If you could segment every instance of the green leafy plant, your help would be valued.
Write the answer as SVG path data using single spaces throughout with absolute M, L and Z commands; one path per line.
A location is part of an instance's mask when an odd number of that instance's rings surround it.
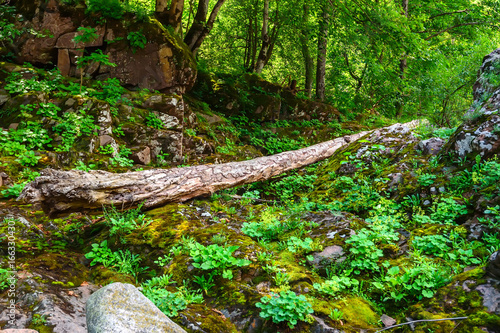
M 87 12 L 90 13 L 100 14 L 105 18 L 110 18 L 119 20 L 123 17 L 124 11 L 122 4 L 119 0 L 87 0 Z
M 348 290 L 358 286 L 359 284 L 358 280 L 344 276 L 332 276 L 327 280 L 322 283 L 314 283 L 313 286 L 319 292 L 333 297 L 337 297 L 339 293 L 344 292 Z
M 213 280 L 216 273 L 215 271 L 211 272 L 206 275 L 196 276 L 193 277 L 194 282 L 198 284 L 206 294 L 207 294 L 210 289 L 215 286 L 215 284 Z
M 437 177 L 436 175 L 430 174 L 421 174 L 417 179 L 420 185 L 424 187 L 426 187 L 432 185 Z
M 11 283 L 16 281 L 15 276 L 8 270 L 0 267 L 0 291 L 4 291 L 3 290 L 8 288 Z M 11 277 L 14 277 L 14 279 L 11 279 Z
M 143 49 L 147 43 L 147 40 L 145 36 L 142 32 L 143 31 L 136 31 L 134 32 L 129 32 L 127 36 L 127 40 L 132 48 L 134 54 L 136 52 L 138 48 Z
M 61 144 L 56 147 L 54 151 L 61 152 L 65 152 L 70 151 L 77 138 L 81 137 L 83 135 L 91 135 L 99 127 L 94 124 L 94 119 L 92 115 L 87 115 L 84 109 L 81 109 L 75 112 L 65 112 L 61 118 L 57 120 L 57 125 L 53 126 L 53 131 L 61 135 L 62 139 Z
M 74 44 L 81 43 L 87 43 L 95 41 L 99 36 L 96 29 L 91 27 L 80 27 L 77 29 L 78 33 L 73 39 Z
M 307 321 L 306 316 L 314 312 L 311 305 L 303 295 L 297 296 L 293 291 L 287 290 L 289 291 L 281 291 L 279 295 L 274 293 L 269 296 L 265 296 L 260 299 L 260 302 L 256 303 L 256 307 L 261 308 L 260 317 L 266 319 L 271 318 L 273 322 L 278 324 L 284 322 L 292 329 L 297 325 L 298 321 Z
M 456 224 L 456 218 L 463 215 L 467 214 L 467 210 L 465 205 L 460 204 L 452 198 L 448 198 L 444 197 L 439 200 L 439 202 L 435 203 L 432 208 L 432 212 L 430 218 L 434 221 L 445 224 L 454 225 Z
M 142 204 L 135 209 L 119 212 L 113 205 L 109 208 L 103 207 L 103 209 L 105 220 L 105 224 L 110 227 L 110 235 L 112 236 L 116 234 L 123 236 L 126 235 L 134 230 L 143 228 L 148 225 L 153 221 L 148 218 L 141 212 Z M 120 240 L 125 241 L 122 236 Z
M 34 151 L 30 150 L 32 151 L 27 151 L 27 152 L 17 157 L 19 158 L 17 160 L 21 165 L 26 166 L 35 166 L 37 165 L 39 160 L 43 157 L 39 156 L 37 156 Z
M 297 175 L 291 175 L 273 184 L 272 188 L 276 190 L 277 195 L 282 201 L 291 200 L 298 192 L 312 189 L 315 181 L 317 179 L 316 175 Z
M 143 273 L 150 267 L 142 267 L 139 265 L 142 260 L 139 255 L 131 253 L 128 249 L 124 251 L 120 250 L 114 252 L 107 246 L 107 240 L 103 240 L 100 244 L 94 243 L 90 252 L 84 255 L 88 259 L 92 259 L 91 266 L 98 264 L 101 264 L 105 267 L 113 268 L 115 270 L 120 273 L 129 274 L 133 276 L 137 279 L 139 274 Z
M 283 286 L 288 284 L 290 280 L 290 275 L 285 271 L 277 270 L 275 273 L 274 279 L 277 286 Z
M 82 56 L 76 59 L 77 68 L 80 70 L 80 94 L 82 90 L 83 82 L 84 70 L 90 63 L 95 62 L 105 66 L 116 67 L 115 63 L 109 61 L 109 56 L 102 53 L 102 49 L 101 51 L 100 49 L 96 51 L 87 56 Z
M 339 321 L 341 322 L 343 318 L 344 314 L 342 311 L 336 308 L 335 308 L 330 311 L 329 318 L 334 321 Z
M 134 164 L 133 160 L 132 160 L 127 157 L 131 154 L 131 150 L 129 149 L 125 146 L 121 146 L 118 154 L 115 154 L 109 161 L 112 166 L 118 165 L 122 167 L 132 167 Z
M 309 252 L 313 250 L 312 246 L 313 242 L 314 241 L 310 238 L 301 239 L 297 237 L 293 236 L 288 240 L 287 239 L 287 244 L 286 244 L 289 251 L 293 253 L 300 252 Z
M 172 257 L 167 255 L 165 255 L 161 257 L 158 257 L 158 259 L 154 261 L 154 263 L 161 267 L 163 267 L 167 265 L 172 259 Z
M 231 268 L 235 266 L 239 267 L 248 266 L 251 262 L 246 259 L 237 259 L 231 255 L 240 247 L 234 246 L 223 247 L 216 244 L 212 244 L 206 247 L 199 243 L 195 242 L 190 246 L 190 254 L 193 260 L 193 266 L 205 270 L 213 270 L 222 275 L 223 278 L 232 279 L 233 277 Z
M 164 127 L 163 121 L 157 117 L 154 113 L 150 112 L 146 117 L 146 125 L 153 128 L 158 129 L 163 129 Z
M 190 303 L 203 303 L 203 295 L 193 292 L 183 285 L 177 292 L 172 292 L 155 285 L 151 285 L 146 282 L 143 286 L 143 294 L 155 304 L 163 313 L 169 317 L 174 317 L 178 315 L 178 312 L 184 310 Z
M 449 269 L 426 261 L 422 261 L 409 268 L 403 268 L 402 272 L 399 266 L 393 266 L 388 269 L 386 274 L 375 280 L 372 284 L 375 289 L 382 293 L 383 296 L 382 301 L 386 301 L 390 300 L 397 303 L 405 299 L 408 301 L 419 300 L 432 297 L 437 289 L 445 285 L 449 282 Z
M 91 164 L 87 165 L 82 161 L 80 160 L 75 163 L 75 169 L 87 172 L 96 168 L 96 164 L 89 163 Z

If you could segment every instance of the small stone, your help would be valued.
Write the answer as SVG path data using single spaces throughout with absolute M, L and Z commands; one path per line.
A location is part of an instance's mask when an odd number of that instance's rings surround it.
M 2 333 L 38 333 L 38 331 L 31 329 L 4 329 L 6 330 L 1 330 Z
M 100 136 L 99 137 L 99 142 L 101 147 L 106 145 L 111 144 L 115 142 L 114 138 L 108 135 L 102 135 Z
M 324 263 L 328 264 L 341 258 L 344 253 L 342 246 L 334 245 L 333 246 L 329 246 L 325 248 L 322 252 L 316 253 L 313 254 L 313 260 L 310 261 L 310 264 L 317 268 L 318 268 L 322 267 Z
M 418 149 L 421 150 L 424 155 L 437 155 L 441 150 L 441 149 L 445 142 L 443 139 L 439 138 L 432 138 L 425 140 L 418 143 Z
M 396 173 L 394 174 L 389 174 L 388 177 L 390 180 L 389 185 L 388 183 L 389 188 L 397 187 L 398 185 L 403 183 L 404 181 L 403 175 L 400 173 Z
M 383 314 L 380 319 L 386 328 L 387 327 L 392 326 L 396 324 L 397 321 L 391 317 L 387 316 L 388 315 Z
M 270 289 L 271 283 L 269 281 L 265 281 L 260 283 L 255 287 L 257 291 L 262 293 L 263 292 L 268 292 Z
M 150 148 L 146 146 L 146 147 L 136 152 L 131 155 L 131 159 L 137 164 L 146 165 L 150 164 L 151 160 L 151 152 Z
M 11 123 L 8 128 L 8 129 L 15 130 L 18 128 L 19 124 L 20 123 Z
M 76 102 L 76 100 L 72 98 L 68 98 L 68 100 L 66 100 L 65 105 L 65 106 L 72 107 Z

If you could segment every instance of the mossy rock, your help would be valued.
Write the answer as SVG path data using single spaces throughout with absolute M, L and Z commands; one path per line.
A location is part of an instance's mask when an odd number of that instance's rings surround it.
M 324 318 L 325 322 L 328 322 L 331 326 L 346 332 L 359 332 L 363 329 L 374 329 L 379 327 L 380 316 L 375 311 L 373 307 L 363 298 L 355 296 L 348 296 L 341 299 L 333 301 L 332 300 L 314 299 L 312 303 L 315 314 Z M 333 309 L 337 309 L 343 313 L 342 320 L 343 325 L 328 318 L 328 317 Z
M 200 304 L 190 304 L 187 309 L 183 310 L 175 320 L 178 323 L 185 328 L 187 332 L 191 333 L 203 331 L 213 333 L 236 333 L 240 332 L 236 327 L 229 319 L 225 317 L 223 313 L 215 308 L 212 308 L 206 305 Z
M 430 322 L 418 324 L 416 332 L 427 332 L 430 328 L 436 332 L 448 332 L 451 330 L 462 333 L 471 332 L 479 332 L 487 329 L 495 331 L 500 325 L 500 314 L 492 308 L 489 309 L 485 306 L 490 304 L 495 307 L 490 301 L 486 301 L 484 294 L 485 287 L 494 289 L 498 295 L 500 287 L 499 281 L 488 279 L 483 268 L 476 268 L 463 273 L 455 277 L 451 283 L 446 286 L 439 289 L 432 299 L 427 299 L 409 308 L 405 314 L 413 319 L 435 319 L 459 317 L 466 317 L 468 318 L 460 321 L 460 325 L 452 321 L 446 321 Z M 409 328 L 404 328 L 404 332 L 409 332 Z

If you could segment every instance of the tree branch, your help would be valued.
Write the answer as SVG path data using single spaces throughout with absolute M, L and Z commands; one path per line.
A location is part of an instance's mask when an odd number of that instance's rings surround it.
M 426 41 L 431 39 L 439 35 L 448 31 L 462 26 L 477 25 L 483 24 L 486 22 L 471 22 L 467 23 L 464 23 L 452 26 L 446 29 L 440 31 L 424 39 Z
M 448 15 L 451 15 L 461 13 L 467 13 L 469 12 L 468 9 L 464 9 L 466 10 L 461 10 L 452 12 L 448 12 L 435 15 L 430 17 L 429 20 L 431 20 L 437 17 Z

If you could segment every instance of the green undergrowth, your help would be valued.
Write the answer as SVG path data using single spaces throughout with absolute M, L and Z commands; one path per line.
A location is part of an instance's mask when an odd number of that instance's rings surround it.
M 387 314 L 402 321 L 408 316 L 417 319 L 435 319 L 453 315 L 468 315 L 469 319 L 456 332 L 466 332 L 476 326 L 496 327 L 499 317 L 484 310 L 479 292 L 473 288 L 484 281 L 484 267 L 489 256 L 500 248 L 500 163 L 498 159 L 473 156 L 459 159 L 456 155 L 444 152 L 436 156 L 425 156 L 416 149 L 419 140 L 435 136 L 446 138 L 453 134 L 449 129 L 419 128 L 414 136 L 387 135 L 384 140 L 373 142 L 367 136 L 339 150 L 327 160 L 260 182 L 218 192 L 209 197 L 178 204 L 169 204 L 146 211 L 140 204 L 138 208 L 104 207 L 102 211 L 50 218 L 33 207 L 2 199 L 0 209 L 18 209 L 16 216 L 1 215 L 0 233 L 2 244 L 6 244 L 10 221 L 20 232 L 16 245 L 25 270 L 61 270 L 65 276 L 50 285 L 55 288 L 69 288 L 89 279 L 101 285 L 118 281 L 134 284 L 167 315 L 182 324 L 185 317 L 197 322 L 208 332 L 234 332 L 241 330 L 226 317 L 227 312 L 237 313 L 244 321 L 262 331 L 309 331 L 319 316 L 328 326 L 347 332 L 381 328 L 380 315 Z M 52 165 L 54 156 L 71 156 L 72 150 L 84 149 L 96 135 L 96 107 L 109 109 L 118 146 L 100 146 L 85 159 L 73 157 L 65 166 L 88 172 L 95 169 L 125 171 L 139 168 L 128 160 L 132 149 L 126 145 L 127 129 L 162 130 L 162 121 L 154 111 L 142 107 L 144 101 L 158 92 L 125 90 L 114 81 L 84 82 L 81 93 L 79 84 L 52 72 L 28 68 L 9 67 L 14 74 L 2 73 L 15 108 L 0 110 L 2 125 L 17 122 L 19 127 L 2 130 L 0 138 L 0 171 L 8 174 L 12 183 L 0 189 L 3 198 L 16 198 L 25 184 L 38 176 L 41 168 Z M 224 115 L 194 95 L 188 99 L 197 117 L 198 126 L 182 130 L 189 140 L 208 140 L 215 150 L 207 159 L 211 162 L 251 158 L 299 148 L 324 140 L 366 129 L 339 123 L 337 119 L 257 121 L 244 115 Z M 451 328 L 449 323 L 419 325 L 417 330 Z M 161 152 L 163 159 L 152 166 L 175 166 L 166 152 Z M 270 91 L 259 88 L 253 93 L 275 98 Z M 187 156 L 179 163 L 208 161 Z M 477 222 L 483 232 L 474 234 L 470 224 Z M 462 287 L 467 280 L 470 291 L 466 294 Z M 72 112 L 66 106 L 67 102 L 75 106 Z M 376 119 L 366 120 L 373 125 Z

